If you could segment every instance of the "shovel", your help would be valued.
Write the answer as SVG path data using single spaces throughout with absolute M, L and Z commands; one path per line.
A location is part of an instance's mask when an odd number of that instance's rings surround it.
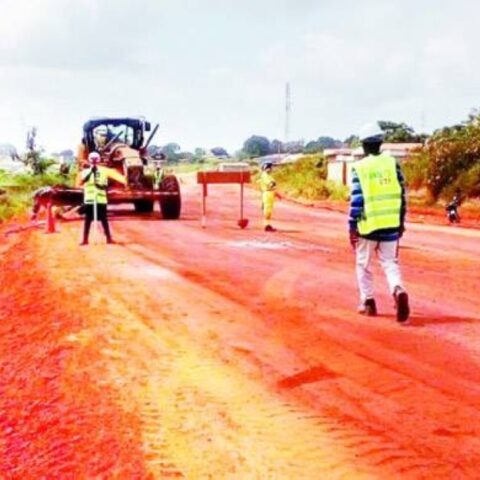
M 237 223 L 240 228 L 243 229 L 247 227 L 250 220 L 242 218 L 240 219 L 239 219 Z
M 245 218 L 243 218 L 244 202 L 244 185 L 243 180 L 240 185 L 241 185 L 240 200 L 240 218 L 237 223 L 240 228 L 244 229 L 248 226 L 249 220 Z

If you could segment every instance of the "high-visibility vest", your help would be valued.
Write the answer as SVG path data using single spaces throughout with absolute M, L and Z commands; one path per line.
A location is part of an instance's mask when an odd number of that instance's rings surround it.
M 158 189 L 160 185 L 164 178 L 164 169 L 162 168 L 160 169 L 156 169 L 154 173 L 154 188 L 157 189 Z
M 107 187 L 108 183 L 108 173 L 106 168 L 97 165 L 97 170 L 95 174 L 91 174 L 89 178 L 84 185 L 84 204 L 92 204 L 96 202 L 98 204 L 107 204 L 107 196 L 106 189 L 102 189 L 97 187 L 96 185 Z M 82 178 L 86 178 L 91 171 L 91 168 L 87 168 L 82 174 Z
M 396 160 L 389 155 L 383 154 L 378 155 L 371 155 L 355 163 L 353 167 L 358 175 L 362 191 L 364 202 L 363 216 L 358 222 L 358 230 L 361 235 L 366 235 L 377 230 L 391 228 L 398 228 L 400 225 L 400 219 L 402 195 L 402 189 L 397 176 L 397 169 Z
M 268 172 L 264 171 L 261 173 L 260 182 L 261 190 L 264 192 L 270 191 L 274 191 L 276 187 L 276 183 L 272 176 L 268 173 Z

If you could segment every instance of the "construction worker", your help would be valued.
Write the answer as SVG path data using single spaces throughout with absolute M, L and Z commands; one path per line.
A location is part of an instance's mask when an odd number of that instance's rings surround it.
M 112 238 L 107 217 L 107 187 L 109 178 L 114 178 L 119 181 L 118 173 L 114 172 L 115 176 L 111 175 L 108 169 L 99 165 L 101 158 L 97 152 L 91 152 L 88 157 L 89 166 L 83 170 L 81 183 L 84 185 L 84 202 L 85 218 L 82 245 L 88 245 L 91 224 L 94 219 L 99 220 L 102 224 L 108 245 L 109 244 L 115 243 Z M 123 177 L 120 181 L 127 182 Z
M 372 257 L 376 254 L 385 273 L 390 291 L 395 301 L 397 322 L 406 322 L 410 312 L 408 295 L 403 285 L 398 262 L 398 253 L 399 239 L 403 236 L 406 208 L 404 179 L 399 165 L 393 157 L 380 151 L 384 135 L 376 123 L 363 127 L 360 137 L 366 157 L 353 164 L 350 212 L 349 221 L 350 242 L 356 253 L 356 270 L 360 296 L 359 313 L 371 316 L 378 314 L 374 295 L 371 265 Z
M 271 174 L 273 166 L 272 162 L 267 161 L 262 164 L 262 170 L 260 178 L 260 183 L 262 194 L 262 205 L 264 224 L 264 230 L 267 232 L 274 232 L 277 230 L 271 226 L 271 220 L 275 197 L 276 183 Z
M 155 190 L 159 190 L 162 182 L 165 176 L 165 172 L 163 166 L 163 162 L 160 160 L 155 160 L 153 163 L 155 168 L 153 178 L 153 182 L 154 188 Z
M 99 125 L 94 131 L 94 140 L 95 146 L 98 151 L 102 151 L 102 149 L 106 146 L 107 142 L 108 130 L 106 126 L 104 125 Z

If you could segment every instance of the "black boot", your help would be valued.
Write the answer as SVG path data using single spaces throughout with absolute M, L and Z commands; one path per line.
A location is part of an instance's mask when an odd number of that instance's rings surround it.
M 358 310 L 359 313 L 368 316 L 376 316 L 377 312 L 376 303 L 374 298 L 369 298 L 359 305 Z
M 394 294 L 393 294 L 395 302 L 397 313 L 396 317 L 398 322 L 402 323 L 407 321 L 410 313 L 409 300 L 407 292 L 401 287 L 397 286 L 394 290 Z

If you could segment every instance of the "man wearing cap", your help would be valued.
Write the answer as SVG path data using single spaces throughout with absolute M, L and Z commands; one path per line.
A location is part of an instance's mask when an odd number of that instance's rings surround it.
M 400 167 L 395 158 L 385 153 L 380 153 L 384 135 L 376 123 L 364 127 L 360 136 L 366 157 L 352 166 L 352 181 L 349 223 L 350 242 L 356 253 L 356 270 L 360 296 L 359 313 L 371 316 L 378 314 L 374 294 L 371 261 L 375 253 L 385 273 L 390 291 L 395 301 L 397 321 L 403 323 L 408 319 L 410 311 L 408 295 L 403 285 L 398 262 L 398 245 L 405 229 L 404 224 L 406 209 L 404 179 Z

